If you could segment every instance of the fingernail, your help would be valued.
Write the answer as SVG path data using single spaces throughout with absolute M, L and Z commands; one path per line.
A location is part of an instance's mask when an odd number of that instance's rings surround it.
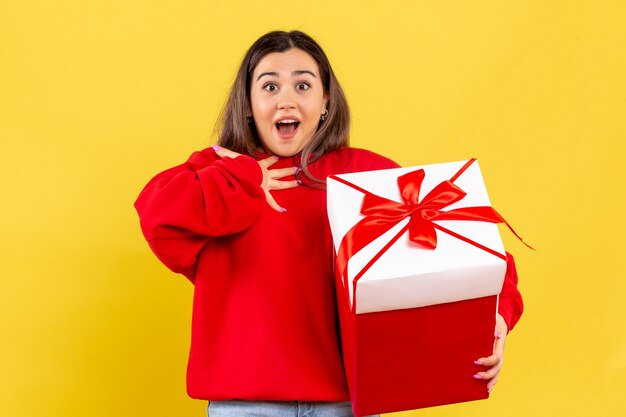
M 281 212 L 285 213 L 286 211 L 287 213 L 287 209 L 285 208 L 281 208 Z
M 501 339 L 502 334 L 501 333 L 498 329 L 495 334 L 496 338 Z
M 475 363 L 473 364 L 477 365 L 481 365 L 483 364 L 479 361 L 477 360 L 473 362 Z
M 483 378 L 479 375 L 476 374 L 472 376 L 474 377 L 472 378 L 482 380 Z
M 301 173 L 302 172 L 302 168 L 301 167 L 297 167 L 296 171 L 294 172 L 297 174 Z
M 488 389 L 488 393 L 490 393 L 492 391 L 493 387 L 493 386 L 489 388 Z
M 216 152 L 221 150 L 222 149 L 219 145 L 215 145 L 211 147 L 216 151 Z

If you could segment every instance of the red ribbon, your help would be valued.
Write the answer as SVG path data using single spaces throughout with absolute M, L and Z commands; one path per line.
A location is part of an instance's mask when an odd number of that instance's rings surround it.
M 423 248 L 433 250 L 437 247 L 437 229 L 486 251 L 504 260 L 506 256 L 432 222 L 442 220 L 466 220 L 496 223 L 505 223 L 514 234 L 525 244 L 522 239 L 502 217 L 492 207 L 486 206 L 462 208 L 444 211 L 442 209 L 464 198 L 466 194 L 463 190 L 453 183 L 476 159 L 471 159 L 449 180 L 443 181 L 431 190 L 420 202 L 419 195 L 422 183 L 425 177 L 424 169 L 420 169 L 398 177 L 397 181 L 403 202 L 398 202 L 375 195 L 347 181 L 335 176 L 329 177 L 365 194 L 360 212 L 366 216 L 351 228 L 341 240 L 335 264 L 335 278 L 342 280 L 347 293 L 348 277 L 347 270 L 348 262 L 351 257 L 402 220 L 409 217 L 409 221 L 368 263 L 353 279 L 353 295 L 356 291 L 356 283 L 371 266 L 408 230 L 409 241 Z M 351 309 L 356 312 L 356 299 Z

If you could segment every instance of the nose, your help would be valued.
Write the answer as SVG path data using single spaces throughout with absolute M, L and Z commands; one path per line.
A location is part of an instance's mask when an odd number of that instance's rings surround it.
M 277 103 L 277 108 L 281 110 L 285 110 L 292 109 L 296 108 L 296 101 L 295 94 L 287 89 L 280 92 Z

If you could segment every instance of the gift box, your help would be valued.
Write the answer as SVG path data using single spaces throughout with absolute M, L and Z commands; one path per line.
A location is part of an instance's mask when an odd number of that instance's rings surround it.
M 358 416 L 399 411 L 487 398 L 486 381 L 474 379 L 472 375 L 483 369 L 473 363 L 476 358 L 492 355 L 497 298 L 501 289 L 506 269 L 506 257 L 496 223 L 505 221 L 491 208 L 478 163 L 471 160 L 458 162 L 330 176 L 327 182 L 328 214 L 336 252 L 336 285 L 344 365 L 354 412 Z

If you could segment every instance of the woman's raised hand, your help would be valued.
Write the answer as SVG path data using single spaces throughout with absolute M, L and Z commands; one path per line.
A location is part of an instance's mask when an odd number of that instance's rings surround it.
M 294 175 L 299 168 L 295 167 L 276 169 L 268 169 L 279 160 L 279 156 L 271 156 L 257 162 L 262 170 L 263 177 L 261 187 L 264 191 L 266 198 L 266 202 L 275 210 L 281 212 L 286 212 L 287 210 L 279 205 L 275 200 L 269 191 L 272 190 L 279 190 L 293 188 L 299 185 L 296 180 L 282 180 L 281 178 Z M 218 156 L 225 157 L 235 158 L 241 154 L 216 145 L 213 148 Z

